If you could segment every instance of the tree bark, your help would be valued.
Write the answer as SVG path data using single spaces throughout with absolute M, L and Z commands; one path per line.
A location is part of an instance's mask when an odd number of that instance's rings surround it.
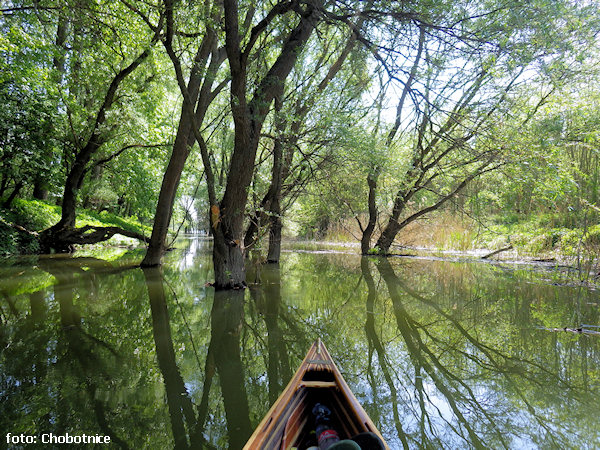
M 280 214 L 279 198 L 278 200 L 277 213 L 273 212 L 273 203 L 277 197 L 281 197 L 282 171 L 282 165 L 283 147 L 282 136 L 284 132 L 285 123 L 280 116 L 282 104 L 282 99 L 280 95 L 275 98 L 275 121 L 276 135 L 273 146 L 273 163 L 271 175 L 271 180 L 269 188 L 262 200 L 259 208 L 251 219 L 244 238 L 244 247 L 249 248 L 255 244 L 260 227 L 263 221 L 268 217 L 272 218 L 272 214 Z M 268 211 L 266 214 L 265 209 Z
M 267 259 L 267 263 L 274 264 L 279 264 L 281 250 L 282 228 L 281 210 L 280 201 L 280 195 L 276 195 L 276 196 L 272 203 L 270 213 L 270 221 L 269 244 Z
M 33 193 L 32 195 L 34 199 L 42 200 L 46 200 L 48 197 L 48 190 L 46 182 L 42 179 L 40 178 L 36 178 L 34 182 L 33 189 Z
M 193 134 L 190 130 L 192 125 L 189 120 L 189 116 L 182 111 L 177 133 L 173 146 L 171 157 L 164 175 L 154 218 L 154 222 L 152 233 L 146 253 L 141 265 L 143 267 L 149 267 L 159 265 L 166 246 L 165 242 L 171 220 L 173 207 L 177 190 L 183 169 L 191 148 L 194 143 L 194 138 Z
M 172 48 L 173 26 L 173 2 L 166 2 L 167 10 L 167 38 L 164 42 L 165 47 L 172 61 L 177 75 L 179 87 L 184 97 L 178 129 L 170 159 L 164 175 L 156 209 L 152 234 L 146 254 L 141 264 L 142 268 L 159 265 L 166 248 L 166 239 L 172 215 L 177 190 L 184 167 L 199 130 L 194 128 L 201 124 L 206 114 L 207 109 L 217 93 L 211 91 L 215 75 L 224 59 L 225 54 L 217 49 L 217 41 L 215 32 L 209 28 L 204 36 L 195 56 L 194 65 L 186 86 L 183 78 L 181 67 L 181 63 Z M 205 171 L 209 185 L 212 172 L 203 153 L 203 159 L 205 163 Z M 211 60 L 204 78 L 202 73 L 207 63 L 210 55 Z M 214 186 L 210 185 L 208 190 L 214 190 Z M 199 139 L 199 145 L 203 144 Z
M 377 220 L 376 196 L 377 182 L 378 175 L 375 172 L 367 177 L 367 182 L 369 190 L 368 199 L 368 207 L 369 217 L 367 225 L 363 231 L 361 239 L 361 251 L 362 255 L 367 255 L 369 252 L 371 243 L 371 239 L 374 231 Z
M 12 192 L 2 205 L 3 208 L 10 209 L 12 203 L 19 193 L 22 188 L 24 184 L 23 180 L 19 180 L 16 184 Z
M 283 83 L 291 71 L 299 53 L 313 31 L 318 15 L 318 6 L 323 5 L 321 0 L 317 5 L 309 4 L 299 23 L 290 34 L 283 47 L 279 56 L 260 83 L 251 101 L 247 102 L 246 68 L 248 54 L 240 49 L 237 2 L 233 0 L 224 0 L 225 16 L 226 48 L 231 70 L 231 105 L 235 127 L 234 147 L 224 196 L 218 208 L 218 219 L 213 222 L 214 235 L 213 258 L 215 274 L 215 289 L 241 288 L 246 286 L 244 260 L 243 237 L 243 224 L 248 192 L 254 169 L 254 164 L 261 130 L 273 99 L 283 92 Z

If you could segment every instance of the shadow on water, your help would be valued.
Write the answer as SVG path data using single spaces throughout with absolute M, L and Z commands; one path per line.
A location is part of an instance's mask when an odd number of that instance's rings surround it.
M 393 448 L 594 448 L 600 444 L 597 418 L 600 414 L 600 343 L 596 336 L 548 331 L 558 326 L 599 325 L 598 293 L 579 288 L 553 286 L 540 281 L 529 272 L 435 261 L 389 260 L 334 253 L 286 253 L 280 265 L 261 266 L 260 282 L 245 291 L 215 292 L 207 283 L 212 279 L 209 240 L 189 240 L 170 253 L 162 269 L 139 270 L 128 256 L 109 261 L 93 258 L 44 258 L 27 265 L 0 267 L 0 428 L 9 432 L 108 435 L 119 448 L 240 448 L 286 385 L 313 340 L 321 336 L 353 391 Z

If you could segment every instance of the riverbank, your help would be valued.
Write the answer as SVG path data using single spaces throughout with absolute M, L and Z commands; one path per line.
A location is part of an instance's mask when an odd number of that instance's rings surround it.
M 25 233 L 16 229 L 15 225 L 28 231 L 36 233 L 48 228 L 59 221 L 61 212 L 60 206 L 50 204 L 40 200 L 33 200 L 15 199 L 11 209 L 0 208 L 0 255 L 5 256 L 19 254 L 30 254 L 39 252 L 39 245 L 34 234 Z M 94 226 L 114 226 L 149 236 L 151 232 L 151 227 L 142 225 L 136 217 L 121 217 L 106 211 L 98 212 L 81 208 L 78 212 L 76 222 L 78 227 L 89 225 Z M 130 245 L 135 244 L 135 240 L 118 235 L 114 235 L 110 241 L 110 245 Z

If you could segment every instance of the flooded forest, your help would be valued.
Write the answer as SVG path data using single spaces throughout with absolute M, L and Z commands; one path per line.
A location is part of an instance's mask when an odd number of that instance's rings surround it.
M 598 448 L 600 435 L 600 5 L 574 0 L 412 0 L 259 0 L 0 0 L 0 430 L 0 448 L 319 449 Z

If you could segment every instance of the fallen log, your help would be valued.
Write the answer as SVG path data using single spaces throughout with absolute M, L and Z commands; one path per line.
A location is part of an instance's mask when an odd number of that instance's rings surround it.
M 493 256 L 502 252 L 507 251 L 513 249 L 513 246 L 511 245 L 507 246 L 509 247 L 505 247 L 491 252 L 481 257 L 481 259 L 487 259 Z

